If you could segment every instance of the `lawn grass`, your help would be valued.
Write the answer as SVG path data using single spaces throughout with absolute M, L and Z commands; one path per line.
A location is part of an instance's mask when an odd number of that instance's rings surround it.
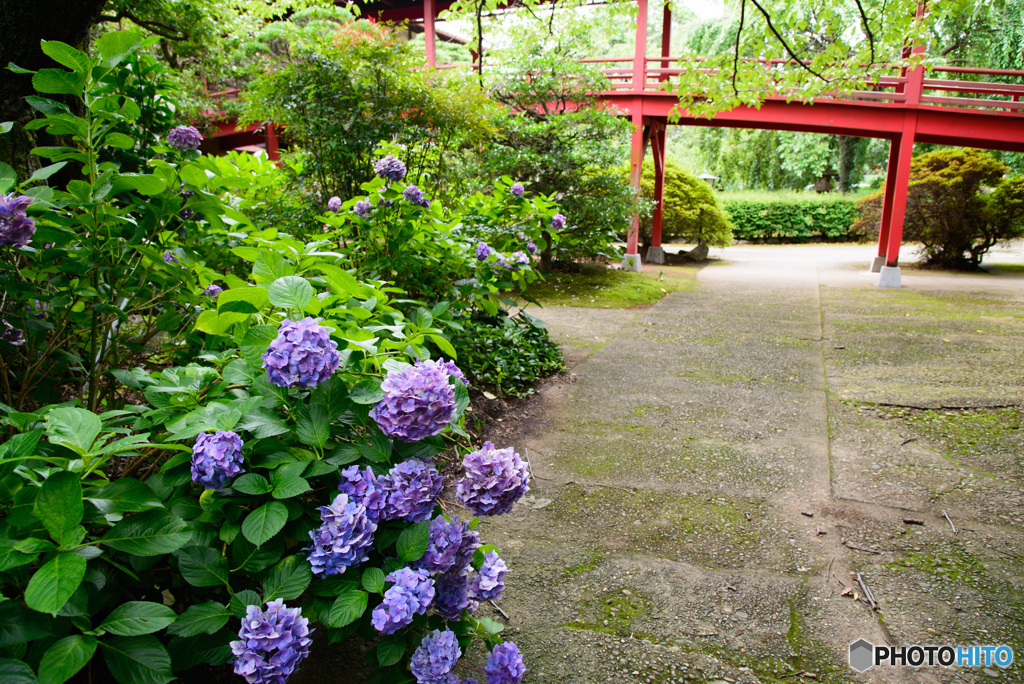
M 544 274 L 544 281 L 537 280 L 529 287 L 528 294 L 547 306 L 574 306 L 594 308 L 632 308 L 650 306 L 670 292 L 689 289 L 695 285 L 696 268 L 665 266 L 659 275 L 609 269 L 604 270 L 586 269 L 579 273 L 548 272 Z

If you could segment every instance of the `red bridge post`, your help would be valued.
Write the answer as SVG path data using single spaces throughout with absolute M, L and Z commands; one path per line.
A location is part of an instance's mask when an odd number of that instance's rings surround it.
M 638 8 L 634 55 L 632 67 L 632 80 L 633 102 L 630 110 L 633 126 L 631 149 L 630 183 L 639 197 L 641 186 L 642 167 L 649 131 L 645 129 L 643 118 L 643 94 L 646 84 L 647 0 L 637 0 Z M 641 259 L 638 251 L 639 225 L 639 213 L 634 211 L 627 239 L 627 249 L 622 264 L 623 270 L 641 271 Z
M 661 244 L 663 217 L 666 141 L 666 121 L 656 119 L 652 125 L 651 141 L 655 175 L 654 192 L 653 199 L 655 203 L 653 214 L 651 244 L 646 255 L 646 261 L 650 263 L 665 264 L 665 256 Z

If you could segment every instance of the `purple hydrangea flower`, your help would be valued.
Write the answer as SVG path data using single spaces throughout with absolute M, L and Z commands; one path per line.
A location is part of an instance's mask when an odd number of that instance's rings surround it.
M 337 212 L 341 209 L 342 202 L 339 196 L 332 196 L 327 203 L 327 207 L 328 211 L 333 212 Z
M 176 148 L 181 151 L 189 151 L 198 149 L 203 137 L 197 129 L 191 126 L 182 125 L 178 125 L 168 134 L 167 141 L 171 146 Z
M 0 332 L 0 340 L 1 340 L 13 346 L 17 347 L 21 346 L 25 343 L 25 339 L 23 331 L 13 326 L 5 320 L 2 320 L 3 328 Z
M 530 241 L 527 245 L 527 249 L 530 254 L 535 254 L 538 250 L 538 248 L 536 244 L 532 241 Z
M 491 253 L 491 249 L 487 244 L 483 242 L 479 242 L 476 247 L 476 257 L 479 261 L 483 261 L 487 259 Z
M 517 198 L 522 198 L 524 195 L 524 186 L 520 183 L 516 182 L 511 186 L 510 191 L 513 196 Z
M 308 624 L 308 619 L 302 617 L 300 608 L 289 608 L 283 604 L 283 599 L 277 599 L 268 603 L 265 611 L 256 605 L 248 605 L 238 633 L 239 640 L 230 643 L 234 659 L 234 673 L 245 678 L 249 684 L 284 684 L 302 660 L 308 656 L 310 642 Z
M 217 297 L 224 290 L 219 285 L 215 284 L 211 284 L 203 291 L 203 295 L 209 297 Z
M 455 556 L 455 561 L 452 570 L 467 571 L 476 551 L 481 545 L 479 534 L 474 530 L 469 530 L 469 522 L 461 523 L 463 530 L 462 542 Z
M 469 383 L 464 374 L 453 361 L 447 360 L 441 362 L 441 364 L 449 374 L 451 376 L 462 382 L 467 387 L 469 387 Z
M 243 443 L 239 435 L 232 431 L 218 431 L 214 433 L 203 433 L 198 436 L 192 450 L 191 468 L 192 480 L 203 484 L 206 489 L 214 489 L 221 491 L 225 482 L 241 472 L 243 460 L 241 452 Z
M 166 263 L 180 264 L 179 260 L 169 251 L 165 251 L 163 257 L 163 261 Z
M 374 609 L 371 616 L 371 623 L 375 629 L 385 634 L 390 634 L 410 624 L 416 614 L 424 614 L 429 607 L 435 596 L 434 582 L 425 571 L 402 568 L 390 574 L 385 579 L 393 584 L 384 594 L 383 602 Z
M 381 512 L 385 505 L 386 499 L 386 494 L 383 483 L 376 478 L 371 468 L 367 466 L 361 473 L 358 465 L 353 465 L 341 471 L 341 478 L 338 486 L 338 490 L 348 495 L 349 499 L 363 506 L 366 510 L 367 517 L 375 523 L 379 520 Z
M 392 155 L 387 155 L 375 163 L 375 171 L 377 176 L 394 181 L 400 181 L 406 174 L 406 168 L 403 162 Z
M 472 613 L 477 609 L 478 603 L 470 596 L 468 574 L 465 567 L 461 569 L 454 569 L 435 577 L 435 583 L 436 595 L 434 607 L 438 615 L 447 620 L 456 621 L 461 619 L 463 611 L 467 609 Z
M 487 684 L 520 684 L 525 672 L 522 655 L 516 645 L 511 642 L 504 642 L 493 649 L 488 657 L 483 670 L 487 678 Z
M 469 578 L 469 596 L 473 599 L 480 602 L 488 600 L 499 600 L 505 587 L 504 577 L 508 569 L 506 564 L 499 557 L 495 551 L 491 551 L 485 555 L 484 564 Z
M 357 215 L 363 218 L 369 218 L 372 208 L 371 203 L 364 199 L 357 201 L 354 207 L 354 210 Z
M 34 201 L 33 197 L 23 195 L 16 197 L 11 193 L 0 197 L 0 246 L 25 246 L 30 240 L 36 229 L 34 219 L 28 218 L 26 214 L 27 207 Z
M 329 337 L 328 331 L 311 318 L 307 317 L 298 322 L 286 320 L 281 323 L 277 337 L 262 356 L 263 368 L 267 370 L 270 381 L 277 386 L 311 388 L 329 379 L 337 369 L 340 363 L 340 356 L 337 350 L 338 344 Z
M 385 397 L 369 413 L 386 435 L 404 442 L 416 442 L 439 433 L 455 418 L 455 402 L 454 391 L 448 382 L 448 372 L 442 363 L 437 361 L 422 361 L 401 371 L 390 371 L 381 385 Z
M 376 524 L 367 514 L 367 509 L 343 493 L 339 493 L 330 506 L 319 508 L 322 521 L 320 527 L 309 532 L 312 543 L 307 549 L 309 561 L 314 574 L 326 576 L 342 573 L 349 567 L 357 566 L 367 559 L 367 553 L 373 543 L 373 536 L 376 530 Z
M 182 208 L 179 213 L 179 217 L 183 220 L 191 220 L 195 214 L 194 210 L 187 208 L 186 207 L 189 198 L 195 194 L 195 190 L 181 189 L 178 193 L 182 199 Z M 181 188 L 184 188 L 185 183 L 181 183 Z
M 551 223 L 552 227 L 556 232 L 564 228 L 566 224 L 566 217 L 560 213 L 556 213 L 552 218 Z
M 432 684 L 447 683 L 450 679 L 449 675 L 456 665 L 462 653 L 454 632 L 447 630 L 443 631 L 435 629 L 424 636 L 420 645 L 411 657 L 410 669 L 418 684 Z
M 530 258 L 523 251 L 517 251 L 512 253 L 511 257 L 514 264 L 518 266 L 527 265 L 530 263 Z
M 429 539 L 427 549 L 423 556 L 416 563 L 415 567 L 425 570 L 431 575 L 444 573 L 454 568 L 462 556 L 461 552 L 464 534 L 469 531 L 467 523 L 461 523 L 457 516 L 453 516 L 451 521 L 446 521 L 444 517 L 439 515 L 429 524 Z
M 430 201 L 424 198 L 422 191 L 414 185 L 408 185 L 403 192 L 403 197 L 408 201 L 413 204 L 419 205 L 425 208 L 429 207 Z
M 491 442 L 484 442 L 483 447 L 466 455 L 463 460 L 466 475 L 456 483 L 457 498 L 476 516 L 505 514 L 510 511 L 516 501 L 528 491 L 528 476 L 527 466 L 514 451 L 512 447 L 497 450 Z
M 436 499 L 443 487 L 443 478 L 434 465 L 418 459 L 412 458 L 393 466 L 389 472 L 378 481 L 384 492 L 385 502 L 380 514 L 381 519 L 386 520 L 400 519 L 409 522 L 420 522 L 430 519 Z

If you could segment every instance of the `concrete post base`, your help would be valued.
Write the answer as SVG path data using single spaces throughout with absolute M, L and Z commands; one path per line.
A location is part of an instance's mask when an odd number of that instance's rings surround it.
M 646 262 L 654 264 L 665 264 L 665 254 L 663 248 L 660 246 L 650 246 L 646 256 Z
M 626 254 L 623 259 L 622 264 L 622 269 L 625 270 L 637 272 L 641 272 L 642 268 L 641 258 L 639 254 Z
M 873 260 L 871 265 L 870 272 L 875 273 L 879 273 L 885 264 L 886 258 L 885 256 L 876 256 Z
M 901 272 L 898 266 L 893 267 L 883 266 L 880 270 L 880 276 L 878 284 L 879 287 L 894 288 L 901 288 Z

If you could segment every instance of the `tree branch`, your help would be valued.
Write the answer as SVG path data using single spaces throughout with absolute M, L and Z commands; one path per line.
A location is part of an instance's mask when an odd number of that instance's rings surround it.
M 875 56 L 874 37 L 869 25 L 868 17 L 867 16 L 861 0 L 854 0 L 861 16 L 863 28 L 869 42 L 870 56 L 870 64 L 874 64 L 875 60 Z
M 771 21 L 770 15 L 764 7 L 756 0 L 750 0 L 763 16 L 769 29 L 780 43 L 791 58 L 795 60 L 801 68 L 807 71 L 823 81 L 827 83 L 831 81 L 804 63 L 804 61 L 797 56 L 787 42 L 775 27 Z
M 188 40 L 189 35 L 188 33 L 163 22 L 144 20 L 138 17 L 131 12 L 126 10 L 120 10 L 117 15 L 100 15 L 96 20 L 101 22 L 118 23 L 123 19 L 128 19 L 137 25 L 153 33 L 169 40 L 178 41 Z
M 741 0 L 741 4 L 739 24 L 736 35 L 734 50 L 734 55 L 731 81 L 733 90 L 735 96 L 739 98 L 739 92 L 737 86 L 737 73 L 740 54 L 740 48 L 742 31 L 744 27 L 745 15 L 745 8 L 746 0 Z

